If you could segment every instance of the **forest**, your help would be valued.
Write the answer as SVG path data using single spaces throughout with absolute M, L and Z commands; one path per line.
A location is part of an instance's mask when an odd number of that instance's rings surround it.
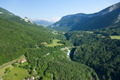
M 18 69 L 26 72 L 27 73 L 24 79 L 30 79 L 33 75 L 35 78 L 35 80 L 119 80 L 120 78 L 119 73 L 120 75 L 120 28 L 119 23 L 105 28 L 85 31 L 76 31 L 66 32 L 57 31 L 40 26 L 31 22 L 30 21 L 26 22 L 21 18 L 1 8 L 0 9 L 4 14 L 0 16 L 0 65 L 9 62 L 18 58 L 23 55 L 25 56 L 26 63 L 21 63 L 17 61 L 12 64 L 13 68 L 13 70 L 17 70 Z M 13 71 L 11 70 L 10 72 L 10 68 L 6 68 L 4 73 L 7 73 L 8 70 L 8 74 Z M 13 77 L 17 77 L 18 73 L 14 73 Z M 69 50 L 71 50 L 72 54 L 68 55 Z M 5 76 L 5 77 L 9 77 L 10 75 Z
M 87 66 L 86 65 L 71 61 L 67 58 L 65 53 L 67 52 L 59 50 L 64 46 L 54 47 L 55 48 L 51 47 L 47 47 L 49 48 L 42 46 L 44 47 L 39 48 L 35 50 L 28 50 L 25 54 L 25 55 L 27 58 L 27 60 L 30 65 L 30 67 L 28 68 L 30 72 L 28 73 L 32 74 L 34 73 L 33 70 L 36 66 L 37 64 L 37 70 L 36 68 L 37 74 L 38 75 L 40 76 L 40 80 L 90 80 L 92 79 L 99 80 L 96 73 L 95 73 L 93 69 Z M 49 55 L 46 54 L 50 53 L 49 54 Z M 36 76 L 35 74 L 34 76 Z
M 30 48 L 34 48 L 38 45 L 39 45 L 43 42 L 49 42 L 49 40 L 52 35 L 51 33 L 47 32 L 47 28 L 46 30 L 42 30 L 42 26 L 39 27 L 41 29 L 39 29 L 38 30 L 38 26 L 32 25 L 34 26 L 26 26 L 16 22 L 11 21 L 6 19 L 0 18 L 0 64 L 2 64 L 9 61 L 13 60 L 20 56 L 24 54 L 26 49 Z
M 12 64 L 14 67 L 13 71 L 14 70 L 20 69 L 23 70 L 28 71 L 29 75 L 24 78 L 27 79 L 31 77 L 32 76 L 36 77 L 36 80 L 52 80 L 50 79 L 57 80 L 62 80 L 60 79 L 68 80 L 72 80 L 70 79 L 76 80 L 80 79 L 81 80 L 88 80 L 92 79 L 99 80 L 97 75 L 95 71 L 91 68 L 83 64 L 80 64 L 76 62 L 71 61 L 70 58 L 67 57 L 67 50 L 61 50 L 61 48 L 69 47 L 74 45 L 71 42 L 67 41 L 65 36 L 64 36 L 63 32 L 56 31 L 39 26 L 33 23 L 22 21 L 20 21 L 20 18 L 16 16 L 12 16 L 12 17 L 8 16 L 5 17 L 1 16 L 0 19 L 0 61 L 0 65 L 11 61 L 23 55 L 25 55 L 27 62 L 23 64 L 20 64 L 18 61 Z M 47 46 L 44 44 L 42 43 L 47 43 L 47 45 L 55 43 L 52 41 L 56 41 L 57 40 L 54 45 L 53 47 L 49 46 Z M 17 77 L 18 72 L 13 75 Z M 5 78 L 9 78 L 10 75 L 9 75 Z M 7 68 L 6 69 L 8 72 L 10 69 L 10 67 L 8 71 Z M 34 70 L 35 68 L 36 72 L 35 74 Z M 12 19 L 13 18 L 15 19 L 13 20 Z M 16 21 L 14 21 L 15 20 L 16 18 Z M 57 42 L 57 46 L 56 44 Z
M 113 39 L 109 36 L 115 36 L 119 37 L 120 34 L 119 29 L 120 29 L 119 26 L 115 26 L 117 27 L 111 27 L 100 30 L 88 31 L 79 31 L 66 33 L 65 35 L 69 41 L 71 41 L 76 47 L 76 49 L 73 55 L 73 61 L 85 64 L 94 69 L 95 71 L 98 75 L 100 80 L 119 80 L 120 78 L 119 76 L 120 72 L 120 60 L 119 62 L 120 56 L 120 42 L 119 38 L 117 39 Z

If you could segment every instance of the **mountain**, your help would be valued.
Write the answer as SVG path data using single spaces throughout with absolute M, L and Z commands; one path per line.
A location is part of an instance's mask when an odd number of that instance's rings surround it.
M 31 79 L 31 77 L 33 77 L 37 80 L 119 80 L 120 78 L 120 17 L 118 16 L 120 8 L 119 7 L 120 3 L 113 6 L 109 7 L 105 9 L 100 12 L 93 14 L 85 14 L 81 13 L 74 15 L 70 15 L 66 16 L 61 19 L 62 20 L 66 23 L 69 21 L 71 21 L 69 25 L 71 28 L 67 27 L 58 28 L 64 29 L 68 29 L 69 28 L 69 31 L 78 29 L 79 30 L 89 30 L 91 29 L 91 31 L 75 31 L 64 33 L 49 29 L 42 26 L 37 25 L 33 23 L 26 17 L 23 19 L 0 7 L 0 66 L 0 75 L 3 71 L 3 73 L 8 73 L 3 76 L 3 79 L 7 80 L 11 80 L 16 79 L 14 80 L 19 80 L 19 76 L 22 74 L 23 76 L 23 72 L 20 73 L 20 69 L 27 71 L 28 75 L 23 78 L 26 79 Z M 24 54 L 26 62 L 21 64 L 18 60 L 11 65 L 13 66 L 10 70 L 10 67 L 6 68 L 6 66 L 2 65 L 1 64 L 3 64 L 9 62 L 18 58 Z M 85 21 L 89 24 L 88 28 L 86 23 L 86 27 L 79 27 L 73 26 L 76 25 L 83 25 L 85 26 Z M 100 20 L 103 26 L 101 28 L 99 22 Z M 94 28 L 90 26 L 94 23 Z M 15 68 L 19 68 L 16 71 Z M 90 22 L 90 20 L 93 21 L 93 22 Z M 98 29 L 96 30 L 92 30 L 93 29 Z M 81 20 L 80 22 L 77 20 Z M 95 27 L 97 25 L 99 27 Z M 76 21 L 76 23 L 73 22 Z M 0 77 L 2 77 L 1 74 Z M 109 27 L 106 26 L 108 25 Z M 100 29 L 103 28 L 105 29 Z
M 23 19 L 18 16 L 17 16 L 2 8 L 0 8 L 0 56 L 1 54 L 0 59 L 0 65 L 4 63 L 15 59 L 24 54 L 25 49 L 29 48 L 33 48 L 37 45 L 45 41 L 45 42 L 49 42 L 49 40 L 47 39 L 49 39 L 51 35 L 50 35 L 51 33 L 47 31 L 49 30 L 41 26 L 39 26 L 28 21 L 26 23 L 25 19 Z
M 4 9 L 0 8 L 0 74 L 5 75 L 3 76 L 0 75 L 0 77 L 4 80 L 21 80 L 20 76 L 22 76 L 22 78 L 27 80 L 32 78 L 33 77 L 37 80 L 99 80 L 99 79 L 95 71 L 91 68 L 90 67 L 83 64 L 71 61 L 68 55 L 67 56 L 68 51 L 69 50 L 67 50 L 69 46 L 72 46 L 72 44 L 66 40 L 66 38 L 62 32 L 53 31 L 53 30 L 45 28 L 41 26 L 31 23 L 28 18 L 23 19 L 11 13 Z M 20 63 L 20 61 L 13 62 L 12 60 L 14 60 L 23 55 L 25 56 L 25 63 Z M 7 64 L 12 64 L 12 68 L 1 64 L 8 63 L 6 62 L 11 62 Z M 24 73 L 28 72 L 25 75 L 25 77 L 23 77 L 23 71 Z M 48 44 L 49 46 L 46 45 Z M 22 69 L 22 73 L 21 71 Z M 7 71 L 7 75 L 6 73 Z
M 92 14 L 87 14 L 81 13 L 70 15 L 65 16 L 60 19 L 62 20 L 60 20 L 54 24 L 48 27 L 58 30 L 65 31 L 70 31 L 85 30 L 90 30 L 104 28 L 109 26 L 120 22 L 120 3 L 116 3 L 118 4 L 115 4 L 99 12 Z
M 41 25 L 46 27 L 55 23 L 56 22 L 51 22 L 44 20 L 33 20 L 32 22 L 37 24 L 40 25 Z
M 76 46 L 77 46 L 75 50 L 73 55 L 72 56 L 72 60 L 78 62 L 78 63 L 82 63 L 88 65 L 90 67 L 92 67 L 99 76 L 99 79 L 102 80 L 119 80 L 120 78 L 120 25 L 119 27 L 115 27 L 107 28 L 103 30 L 86 31 L 72 31 L 65 34 L 65 36 L 68 38 L 66 39 L 70 41 Z

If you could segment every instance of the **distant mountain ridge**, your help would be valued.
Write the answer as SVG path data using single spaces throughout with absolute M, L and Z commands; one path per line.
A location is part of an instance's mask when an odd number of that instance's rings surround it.
M 33 20 L 32 22 L 37 24 L 40 25 L 45 26 L 46 27 L 55 23 L 56 22 L 50 22 L 46 20 Z
M 65 31 L 69 31 L 84 30 L 90 30 L 104 28 L 109 26 L 113 24 L 115 24 L 119 22 L 120 22 L 120 3 L 118 3 L 116 4 L 111 6 L 99 12 L 92 14 L 87 14 L 81 13 L 70 15 L 65 16 L 60 19 L 62 20 L 60 20 L 54 24 L 48 27 L 58 30 Z

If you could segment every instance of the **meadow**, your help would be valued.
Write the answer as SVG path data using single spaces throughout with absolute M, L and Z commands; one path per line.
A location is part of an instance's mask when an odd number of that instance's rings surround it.
M 2 77 L 3 76 L 5 75 L 4 71 L 5 73 L 5 69 L 9 67 L 10 69 L 12 67 L 11 63 L 10 65 L 8 65 L 0 69 L 0 80 Z
M 5 69 L 9 67 L 10 68 L 11 68 L 13 63 L 17 61 L 20 62 L 21 59 L 25 59 L 25 56 L 23 54 L 21 57 L 17 58 L 17 59 L 10 62 L 6 63 L 2 65 L 0 65 L 0 79 L 3 78 L 1 77 L 5 75 L 4 71 L 5 73 Z
M 57 42 L 61 41 L 57 39 L 53 39 L 51 44 L 44 45 L 47 47 L 53 47 L 62 45 L 65 45 Z
M 18 67 L 14 67 L 8 74 L 4 79 L 5 80 L 21 80 L 25 79 L 25 76 L 26 78 L 29 74 L 27 70 L 25 69 L 20 68 Z
M 112 40 L 113 39 L 120 39 L 120 36 L 110 36 Z

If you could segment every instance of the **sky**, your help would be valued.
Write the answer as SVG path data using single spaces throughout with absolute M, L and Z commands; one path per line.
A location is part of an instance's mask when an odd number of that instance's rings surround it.
M 57 21 L 62 17 L 66 15 L 80 13 L 84 13 L 88 14 L 97 12 L 110 6 L 116 3 L 120 2 L 120 0 L 0 0 L 0 7 L 1 7 L 9 11 L 18 16 L 23 17 L 21 18 L 27 17 L 32 20 L 44 20 L 53 21 Z

